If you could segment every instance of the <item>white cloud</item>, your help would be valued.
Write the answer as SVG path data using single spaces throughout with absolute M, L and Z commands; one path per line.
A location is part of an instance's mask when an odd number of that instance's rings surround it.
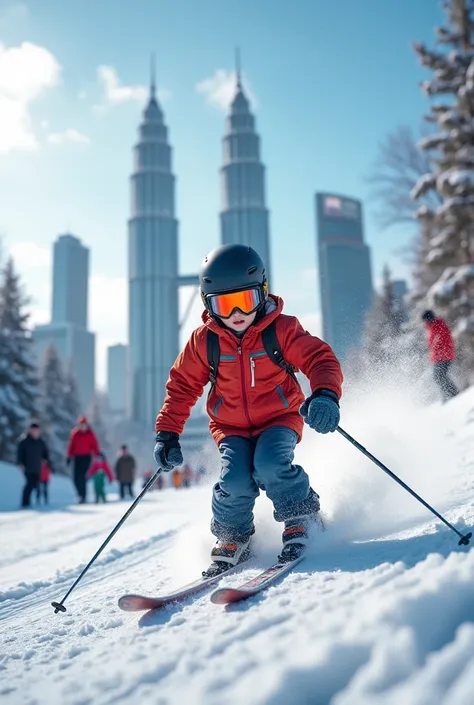
M 113 66 L 103 65 L 98 67 L 97 71 L 99 82 L 103 89 L 103 97 L 102 102 L 98 105 L 94 106 L 96 111 L 101 112 L 107 108 L 119 105 L 123 103 L 132 101 L 145 102 L 149 95 L 150 88 L 140 84 L 130 85 L 121 84 L 116 70 Z M 157 97 L 161 103 L 169 101 L 172 96 L 172 92 L 165 88 L 160 88 L 157 92 Z M 78 97 L 82 100 L 86 98 L 86 94 L 83 90 Z
M 32 327 L 34 326 L 48 324 L 51 319 L 49 310 L 44 308 L 40 308 L 36 306 L 32 306 L 31 313 L 29 321 L 29 325 Z
M 322 319 L 320 311 L 315 313 L 301 315 L 298 317 L 300 321 L 303 328 L 313 335 L 318 337 L 322 337 Z
M 49 267 L 51 264 L 51 250 L 31 242 L 19 242 L 9 247 L 10 254 L 13 258 L 18 269 L 25 273 L 27 273 L 34 269 Z
M 68 128 L 62 132 L 56 133 L 52 133 L 48 135 L 48 141 L 53 144 L 57 145 L 61 145 L 70 142 L 74 143 L 89 144 L 90 140 L 87 136 L 79 132 L 73 128 Z
M 8 47 L 0 42 L 0 153 L 6 153 L 18 150 L 32 150 L 37 149 L 39 145 L 34 131 L 29 111 L 31 103 L 43 95 L 46 90 L 52 88 L 59 82 L 61 67 L 54 55 L 45 48 L 28 42 L 24 42 L 19 46 Z
M 205 96 L 207 102 L 212 106 L 227 112 L 236 92 L 237 78 L 235 71 L 229 71 L 222 69 L 217 69 L 212 76 L 202 80 L 196 84 L 196 91 L 200 94 Z M 243 81 L 245 92 L 249 99 L 254 110 L 257 105 L 257 100 L 250 87 L 247 80 Z
M 148 95 L 149 91 L 146 86 L 140 85 L 121 85 L 116 69 L 112 66 L 103 65 L 98 67 L 97 71 L 99 80 L 104 90 L 104 100 L 106 104 L 112 106 L 131 101 L 137 101 L 144 102 Z

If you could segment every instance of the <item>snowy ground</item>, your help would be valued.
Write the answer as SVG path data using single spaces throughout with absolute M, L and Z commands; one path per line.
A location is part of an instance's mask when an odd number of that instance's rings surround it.
M 126 591 L 160 592 L 194 578 L 208 561 L 210 487 L 149 494 L 67 602 L 68 613 L 55 615 L 49 603 L 60 598 L 128 505 L 116 500 L 105 506 L 76 506 L 60 500 L 51 510 L 0 512 L 0 701 L 6 705 L 179 705 L 470 705 L 474 702 L 474 550 L 458 548 L 456 537 L 340 436 L 320 437 L 307 434 L 298 458 L 309 469 L 329 519 L 329 531 L 316 537 L 310 556 L 295 572 L 260 596 L 238 606 L 223 608 L 211 604 L 207 594 L 155 614 L 135 615 L 118 611 L 116 598 Z M 370 400 L 371 414 L 357 406 L 344 408 L 343 427 L 439 508 L 461 530 L 474 524 L 474 389 L 442 407 L 435 405 L 417 411 L 395 396 Z M 241 577 L 249 578 L 277 554 L 281 528 L 272 521 L 270 504 L 263 497 L 258 501 L 256 557 Z M 238 582 L 229 575 L 222 584 Z

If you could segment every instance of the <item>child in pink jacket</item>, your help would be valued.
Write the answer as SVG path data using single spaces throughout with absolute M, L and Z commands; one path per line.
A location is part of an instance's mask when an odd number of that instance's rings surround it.
M 45 504 L 48 504 L 48 488 L 50 480 L 51 470 L 50 466 L 46 460 L 43 460 L 42 462 L 40 474 L 37 486 L 36 485 L 37 504 L 40 504 L 42 496 Z
M 105 483 L 106 475 L 110 483 L 114 479 L 110 468 L 103 453 L 99 453 L 95 458 L 86 475 L 87 478 L 93 478 L 95 494 L 96 496 L 96 503 L 99 503 L 99 501 L 106 502 L 105 487 Z

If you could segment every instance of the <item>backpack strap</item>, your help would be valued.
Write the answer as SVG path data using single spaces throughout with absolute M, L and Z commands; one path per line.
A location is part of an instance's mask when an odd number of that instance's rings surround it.
M 294 367 L 292 365 L 285 361 L 276 333 L 276 320 L 275 320 L 267 326 L 262 332 L 262 339 L 265 350 L 270 359 L 281 368 L 286 370 L 286 372 L 292 376 L 295 381 L 297 381 Z
M 274 321 L 262 331 L 262 339 L 265 350 L 270 359 L 277 365 L 291 375 L 296 382 L 297 380 L 294 367 L 285 360 L 276 333 L 276 321 Z M 216 384 L 220 358 L 220 347 L 218 334 L 208 328 L 207 333 L 207 356 L 209 367 L 209 379 L 213 388 Z
M 209 379 L 211 383 L 211 387 L 215 386 L 217 379 L 220 357 L 220 347 L 218 334 L 208 328 L 207 333 L 207 355 L 209 367 Z

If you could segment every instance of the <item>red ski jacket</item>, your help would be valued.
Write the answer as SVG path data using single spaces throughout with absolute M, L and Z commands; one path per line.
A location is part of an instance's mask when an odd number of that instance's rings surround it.
M 439 317 L 433 321 L 426 323 L 427 340 L 430 353 L 430 362 L 433 364 L 439 362 L 452 361 L 456 358 L 453 338 L 445 321 Z
M 70 458 L 80 455 L 97 455 L 100 451 L 99 445 L 96 437 L 94 433 L 90 428 L 85 431 L 81 431 L 79 428 L 74 428 L 71 434 L 67 451 L 67 457 Z
M 246 437 L 259 434 L 273 425 L 284 425 L 294 430 L 301 437 L 304 423 L 298 409 L 305 398 L 300 386 L 287 371 L 280 368 L 268 357 L 264 349 L 261 331 L 276 319 L 276 333 L 285 360 L 308 377 L 312 391 L 322 388 L 332 390 L 340 398 L 343 379 L 340 364 L 329 345 L 305 331 L 296 317 L 281 314 L 284 302 L 279 298 L 272 297 L 276 305 L 275 309 L 249 328 L 239 340 L 229 329 L 221 327 L 206 311 L 202 314 L 204 325 L 195 330 L 171 370 L 164 404 L 156 419 L 156 430 L 181 433 L 193 407 L 209 380 L 209 366 L 207 356 L 207 330 L 211 329 L 219 335 L 220 349 L 220 362 L 216 384 L 211 390 L 207 400 L 207 411 L 210 418 L 210 430 L 218 445 L 226 436 L 235 435 Z
M 107 462 L 102 460 L 94 460 L 94 461 L 87 472 L 86 478 L 91 478 L 97 473 L 102 471 L 106 473 L 108 478 L 111 483 L 114 478 L 111 470 Z

